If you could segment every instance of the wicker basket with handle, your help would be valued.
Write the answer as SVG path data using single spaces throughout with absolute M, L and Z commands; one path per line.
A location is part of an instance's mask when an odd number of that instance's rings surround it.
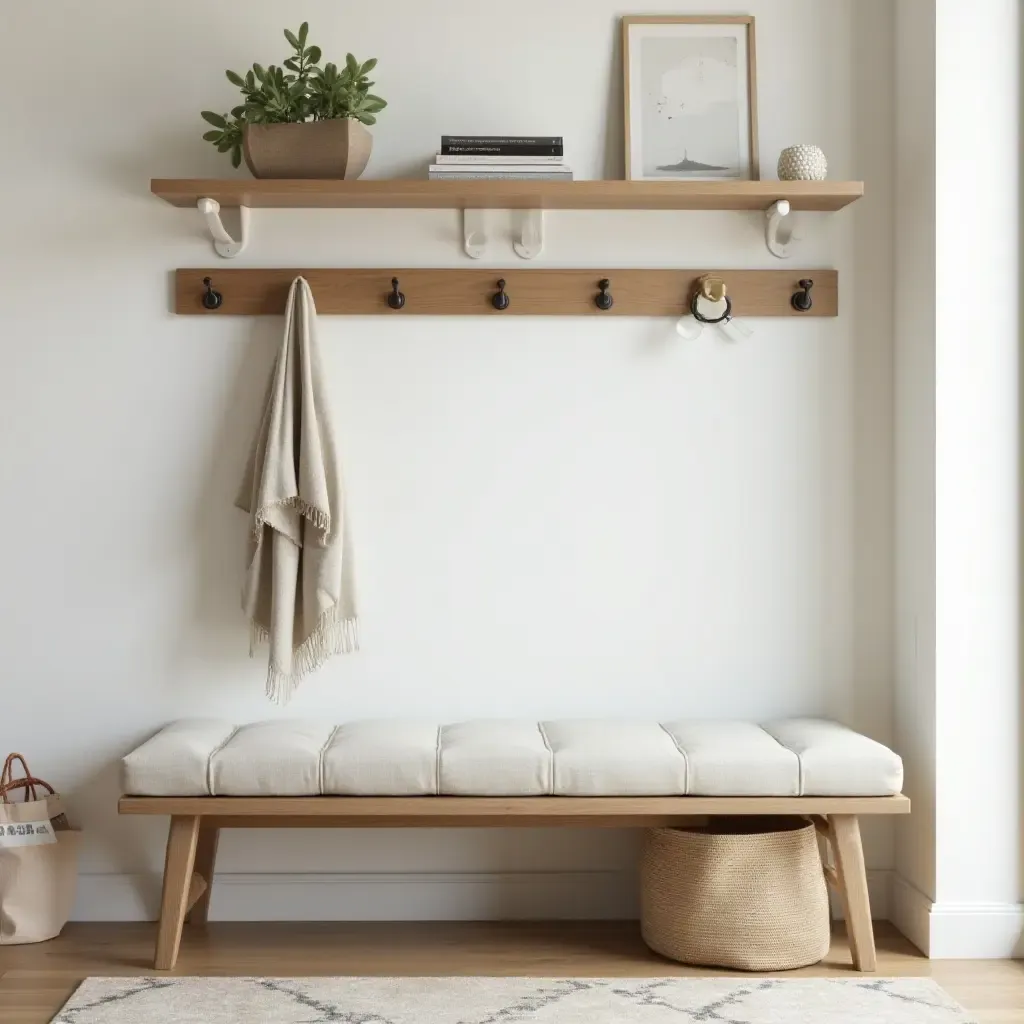
M 692 964 L 763 971 L 792 969 L 818 962 L 827 954 L 830 943 L 830 917 L 826 885 L 813 824 L 804 818 L 715 818 L 704 828 L 657 828 L 647 832 L 641 868 L 641 924 L 644 941 L 654 950 L 674 960 Z

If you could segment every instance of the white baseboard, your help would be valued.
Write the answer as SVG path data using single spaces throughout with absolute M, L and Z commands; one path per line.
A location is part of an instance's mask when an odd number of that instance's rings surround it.
M 960 902 L 935 902 L 900 875 L 894 874 L 892 880 L 891 921 L 901 932 L 932 959 L 998 959 L 1024 956 L 1024 903 Z
M 932 901 L 912 884 L 894 871 L 891 878 L 890 909 L 890 922 L 924 954 L 929 955 L 930 947 L 930 916 Z
M 639 910 L 636 874 L 630 870 L 578 871 L 446 873 L 229 873 L 216 875 L 211 904 L 211 919 L 244 921 L 291 920 L 306 921 L 568 919 L 637 919 Z M 88 874 L 80 877 L 73 921 L 142 921 L 156 919 L 161 881 L 152 874 Z M 887 918 L 889 911 L 889 870 L 869 871 L 869 889 L 875 918 Z
M 298 921 L 636 919 L 639 911 L 636 874 L 629 869 L 534 872 L 388 873 L 229 873 L 216 875 L 210 913 L 214 920 L 255 921 Z M 1008 903 L 935 903 L 905 879 L 886 869 L 867 872 L 874 919 L 891 921 L 907 938 L 933 959 L 983 959 L 1024 956 L 1024 905 Z M 149 874 L 88 874 L 80 877 L 73 921 L 146 921 L 157 917 L 160 879 Z M 840 915 L 833 899 L 833 916 Z
M 952 903 L 933 903 L 931 910 L 931 940 L 929 954 L 932 959 L 996 959 L 1024 957 L 1024 903 Z

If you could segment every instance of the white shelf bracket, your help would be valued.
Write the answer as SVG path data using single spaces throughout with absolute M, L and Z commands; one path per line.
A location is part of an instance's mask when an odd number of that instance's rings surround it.
M 788 200 L 782 199 L 775 202 L 766 212 L 765 238 L 767 247 L 774 256 L 781 259 L 789 258 L 791 254 L 789 250 L 795 239 L 791 209 L 791 205 Z
M 249 238 L 250 216 L 250 208 L 246 206 L 239 206 L 241 238 L 237 241 L 228 233 L 223 224 L 220 213 L 221 207 L 217 201 L 209 198 L 200 198 L 197 202 L 197 208 L 204 217 L 212 238 L 215 251 L 222 257 L 228 259 L 236 257 L 246 248 Z
M 513 249 L 518 256 L 524 259 L 534 259 L 542 252 L 544 245 L 544 225 L 543 210 L 539 209 L 517 211 L 517 232 L 513 239 Z
M 544 242 L 544 231 L 543 210 L 514 210 L 513 247 L 516 254 L 523 259 L 533 259 L 542 253 Z M 485 255 L 489 242 L 484 209 L 470 209 L 462 210 L 464 250 L 470 258 L 479 259 Z
M 479 259 L 484 256 L 488 244 L 485 219 L 485 211 L 481 209 L 463 209 L 462 214 L 463 222 L 464 250 L 470 258 Z

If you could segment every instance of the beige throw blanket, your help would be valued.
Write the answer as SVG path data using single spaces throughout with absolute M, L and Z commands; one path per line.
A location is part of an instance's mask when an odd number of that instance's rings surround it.
M 339 457 L 330 421 L 315 332 L 316 313 L 311 289 L 301 276 L 293 282 L 288 296 L 284 337 L 273 372 L 265 408 L 236 505 L 250 514 L 250 559 L 241 602 L 251 624 L 252 654 L 257 642 L 269 639 L 268 696 L 278 703 L 288 702 L 302 676 L 319 668 L 331 655 L 358 650 L 357 614 Z

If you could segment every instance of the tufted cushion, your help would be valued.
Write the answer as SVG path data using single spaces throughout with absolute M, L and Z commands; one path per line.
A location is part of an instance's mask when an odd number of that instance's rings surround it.
M 337 728 L 323 755 L 322 792 L 337 795 L 433 795 L 436 791 L 438 735 L 438 727 L 431 724 L 388 720 L 351 722 Z
M 625 796 L 886 796 L 901 792 L 903 763 L 890 749 L 835 722 L 813 719 L 792 719 L 759 725 L 740 721 L 671 721 L 666 723 L 610 720 L 516 721 L 474 721 L 449 725 L 395 720 L 355 722 L 338 726 L 319 722 L 282 720 L 239 726 L 215 720 L 189 720 L 172 723 L 123 759 L 124 792 L 135 795 L 300 796 L 304 795 Z
M 467 722 L 442 726 L 438 732 L 438 767 L 436 792 L 447 795 L 514 796 L 548 795 L 551 791 L 552 755 L 536 722 L 501 720 Z

